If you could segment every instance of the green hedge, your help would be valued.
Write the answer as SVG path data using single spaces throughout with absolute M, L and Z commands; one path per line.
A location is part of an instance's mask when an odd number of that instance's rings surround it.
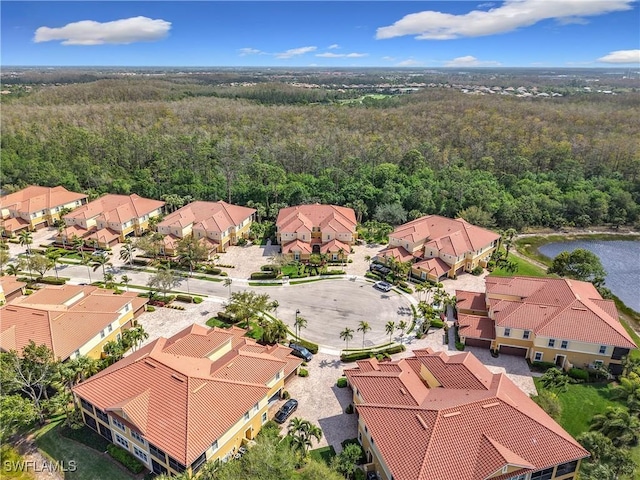
M 298 376 L 303 377 L 308 377 L 309 373 L 307 369 L 305 369 L 301 368 L 298 373 Z
M 132 262 L 134 265 L 138 265 L 145 266 L 149 265 L 151 262 L 149 259 L 145 259 L 137 257 L 132 260 Z
M 413 290 L 411 288 L 407 287 L 398 286 L 399 289 L 406 293 L 411 294 L 413 293 Z
M 235 324 L 235 318 L 231 315 L 223 311 L 221 311 L 217 313 L 216 318 L 220 321 L 226 324 L 231 325 Z
M 306 348 L 313 354 L 317 354 L 318 352 L 319 346 L 316 344 L 302 339 L 298 339 L 294 342 Z
M 177 294 L 176 296 L 176 300 L 181 302 L 188 303 L 193 303 L 193 299 L 191 296 L 182 294 Z
M 329 270 L 322 274 L 324 275 L 344 275 L 345 273 L 345 271 L 341 270 Z
M 345 388 L 348 384 L 346 377 L 341 377 L 337 380 L 336 385 L 339 388 Z
M 552 368 L 557 368 L 557 367 L 554 362 L 549 362 L 533 361 L 535 362 L 531 362 L 531 366 L 535 369 L 538 369 L 542 371 L 545 371 Z
M 193 301 L 195 304 L 199 304 L 203 302 L 203 299 L 200 297 L 193 297 Z
M 437 319 L 434 319 L 430 321 L 430 326 L 434 328 L 443 328 L 445 323 L 441 320 Z
M 63 278 L 58 278 L 50 276 L 46 276 L 48 277 L 42 277 L 37 279 L 38 282 L 51 285 L 64 285 L 67 281 Z
M 264 272 L 264 271 L 273 272 L 277 272 L 277 268 L 273 265 L 262 265 L 260 268 L 260 270 Z
M 220 275 L 222 271 L 220 268 L 214 267 L 205 267 L 204 271 L 209 274 L 216 275 Z
M 342 361 L 346 363 L 364 359 L 369 358 L 378 354 L 385 354 L 389 355 L 401 352 L 406 350 L 406 347 L 403 345 L 396 345 L 384 349 L 380 349 L 364 350 L 351 353 L 342 353 L 340 357 Z
M 577 380 L 588 381 L 589 377 L 589 373 L 588 371 L 577 368 L 571 368 L 568 372 L 569 377 L 570 377 Z
M 255 272 L 250 274 L 250 279 L 255 280 L 275 279 L 278 275 L 274 272 Z
M 108 444 L 107 449 L 109 455 L 126 467 L 130 471 L 135 474 L 138 474 L 145 470 L 145 466 L 140 462 L 131 454 L 123 449 L 113 444 Z

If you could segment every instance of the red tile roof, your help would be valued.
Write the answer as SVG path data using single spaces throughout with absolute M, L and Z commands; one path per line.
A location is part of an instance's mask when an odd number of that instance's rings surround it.
M 497 325 L 531 330 L 537 335 L 548 337 L 629 348 L 637 348 L 633 340 L 621 324 L 613 301 L 603 299 L 591 283 L 565 279 L 516 277 L 486 277 L 487 296 L 491 299 L 491 315 Z
M 2 208 L 8 208 L 19 212 L 32 213 L 65 205 L 78 200 L 86 199 L 88 195 L 69 191 L 61 186 L 54 187 L 30 186 L 19 191 L 6 195 L 0 196 L 0 204 Z
M 323 231 L 330 230 L 328 231 L 355 233 L 357 223 L 354 210 L 346 207 L 331 205 L 310 204 L 284 208 L 280 210 L 276 222 L 278 232 L 287 232 L 310 231 L 314 227 L 318 227 Z
M 492 374 L 470 353 L 448 357 L 443 351 L 437 354 L 429 350 L 418 350 L 415 357 L 405 359 L 411 366 L 417 377 L 425 367 L 443 387 L 429 388 L 426 382 L 420 381 L 415 402 L 409 402 L 395 392 L 398 386 L 398 376 L 391 376 L 368 361 L 358 362 L 358 368 L 344 370 L 351 384 L 356 385 L 365 402 L 356 406 L 359 414 L 389 470 L 396 480 L 483 480 L 501 470 L 505 466 L 516 466 L 523 472 L 530 472 L 588 456 L 588 452 L 503 374 Z
M 351 248 L 348 244 L 335 239 L 333 239 L 326 243 L 321 246 L 320 252 L 324 254 L 329 253 L 337 253 L 341 250 L 346 254 L 350 253 Z
M 83 206 L 64 216 L 65 219 L 72 219 L 79 218 L 90 219 L 95 218 L 102 221 L 123 224 L 129 221 L 140 218 L 151 213 L 165 205 L 165 202 L 141 197 L 135 194 L 129 195 L 123 195 L 107 194 Z
M 296 252 L 305 253 L 311 253 L 312 251 L 310 244 L 297 239 L 282 245 L 281 250 L 282 254 L 292 253 Z
M 230 227 L 239 225 L 245 220 L 254 214 L 256 210 L 251 208 L 230 204 L 223 201 L 213 202 L 197 201 L 186 205 L 165 217 L 162 222 L 158 223 L 157 227 L 178 227 L 182 229 L 189 225 L 193 225 L 193 228 L 201 228 L 209 232 L 221 233 L 225 231 Z
M 14 232 L 21 229 L 26 228 L 31 224 L 29 222 L 19 217 L 13 218 L 8 218 L 4 220 L 0 221 L 0 227 L 1 227 L 8 232 Z
M 388 247 L 378 252 L 377 257 L 388 258 L 393 258 L 398 261 L 403 262 L 409 261 L 413 261 L 416 257 L 411 253 L 401 246 L 395 247 Z
M 477 311 L 487 311 L 486 302 L 486 294 L 483 292 L 475 292 L 460 290 L 456 290 L 456 299 L 457 301 L 456 305 L 458 309 L 461 309 Z
M 5 275 L 0 278 L 0 291 L 4 292 L 5 296 L 9 296 L 14 293 L 24 288 L 27 284 L 24 282 L 18 281 L 16 276 Z
M 491 318 L 487 317 L 472 315 L 458 314 L 458 322 L 460 335 L 468 338 L 487 339 L 491 340 L 496 338 L 495 335 L 495 327 L 494 322 Z
M 440 277 L 448 272 L 452 268 L 445 261 L 438 257 L 422 260 L 414 264 L 412 267 L 419 270 L 423 270 L 439 278 Z
M 262 346 L 242 336 L 247 331 L 237 328 L 225 330 L 216 328 L 211 330 L 194 324 L 168 339 L 159 338 L 74 388 L 75 393 L 103 410 L 111 411 L 142 431 L 148 440 L 185 465 L 189 465 L 257 403 L 265 397 L 270 389 L 266 384 L 280 371 L 291 372 L 301 364 L 302 360 L 290 355 L 291 350 L 283 346 Z
M 479 250 L 487 246 L 492 242 L 500 238 L 499 234 L 468 223 L 462 219 L 452 219 L 436 215 L 430 215 L 413 220 L 398 227 L 389 235 L 390 238 L 428 245 L 441 252 L 455 256 L 460 256 L 466 252 Z

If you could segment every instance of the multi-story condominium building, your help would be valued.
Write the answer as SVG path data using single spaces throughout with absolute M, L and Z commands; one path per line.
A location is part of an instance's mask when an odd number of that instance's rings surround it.
M 234 327 L 230 329 L 208 328 L 193 324 L 170 338 L 159 338 L 75 387 L 74 392 L 80 400 L 86 425 L 134 455 L 153 472 L 176 474 L 188 470 L 195 474 L 206 461 L 227 461 L 256 436 L 268 418 L 269 404 L 279 398 L 286 378 L 296 373 L 302 360 L 289 354 L 292 350 L 281 345 L 263 346 L 243 336 L 247 331 Z
M 358 438 L 367 457 L 366 471 L 376 471 L 383 480 L 421 480 L 442 479 L 471 480 L 568 480 L 576 478 L 581 460 L 590 454 L 503 373 L 493 374 L 471 353 L 451 355 L 426 349 L 414 351 L 413 357 L 390 362 L 379 362 L 374 358 L 357 362 L 357 367 L 344 370 L 353 392 L 353 400 L 358 416 Z
M 351 250 L 351 246 L 355 241 L 357 237 L 356 229 L 357 223 L 354 210 L 346 207 L 332 205 L 311 204 L 284 208 L 280 210 L 276 222 L 278 243 L 282 246 L 282 254 L 287 256 L 294 260 L 307 261 L 311 254 L 323 254 L 328 255 L 330 260 L 341 260 L 347 257 Z
M 485 267 L 497 245 L 500 238 L 499 234 L 471 224 L 462 219 L 452 219 L 435 215 L 430 215 L 413 220 L 398 227 L 389 235 L 389 246 L 376 256 L 382 260 L 391 257 L 403 262 L 408 261 L 413 262 L 411 273 L 414 277 L 423 280 L 436 281 L 444 276 L 453 277 L 463 271 L 469 272 L 478 266 Z
M 129 195 L 123 195 L 107 194 L 77 209 L 63 217 L 67 227 L 60 235 L 60 240 L 72 241 L 75 236 L 82 238 L 98 247 L 105 248 L 124 241 L 128 235 L 140 235 L 149 229 L 149 220 L 162 214 L 165 202 L 141 197 L 135 194 Z
M 17 280 L 17 277 L 13 276 L 5 275 L 0 278 L 0 305 L 4 305 L 5 303 L 9 302 L 15 298 L 19 297 L 23 294 L 26 283 Z
M 24 229 L 33 230 L 53 225 L 54 222 L 60 218 L 60 212 L 64 209 L 74 209 L 87 203 L 87 195 L 69 191 L 62 186 L 52 187 L 30 186 L 19 191 L 6 195 L 0 196 L 1 226 L 4 235 L 11 236 Z
M 114 296 L 112 291 L 90 286 L 62 285 L 64 286 L 47 286 L 29 295 L 17 298 L 1 308 L 0 313 L 2 320 L 0 328 L 0 350 L 5 351 L 16 350 L 19 354 L 31 339 L 38 345 L 44 344 L 53 351 L 55 357 L 64 360 L 82 355 L 97 359 L 101 357 L 104 345 L 109 341 L 118 340 L 123 330 L 131 327 L 135 318 L 143 312 L 148 299 L 137 297 L 136 293 L 126 292 Z
M 157 226 L 157 231 L 165 236 L 164 241 L 164 255 L 174 255 L 178 240 L 192 234 L 196 239 L 201 239 L 212 249 L 219 252 L 224 252 L 229 245 L 235 245 L 240 238 L 247 238 L 256 210 L 251 208 L 229 204 L 223 201 L 215 202 L 196 201 L 186 205 L 165 217 Z
M 486 277 L 486 293 L 456 291 L 459 333 L 461 340 L 468 345 L 490 348 L 498 352 L 525 357 L 532 361 L 554 362 L 559 368 L 571 368 L 594 369 L 600 366 L 607 368 L 614 374 L 622 373 L 622 359 L 637 346 L 621 324 L 615 304 L 612 300 L 604 300 L 591 283 L 567 279 L 520 277 Z

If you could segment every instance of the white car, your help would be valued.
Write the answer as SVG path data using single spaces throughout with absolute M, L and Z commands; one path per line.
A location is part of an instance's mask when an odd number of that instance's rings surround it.
M 392 289 L 392 285 L 387 282 L 383 281 L 379 281 L 374 284 L 374 288 L 376 288 L 384 292 L 388 292 Z

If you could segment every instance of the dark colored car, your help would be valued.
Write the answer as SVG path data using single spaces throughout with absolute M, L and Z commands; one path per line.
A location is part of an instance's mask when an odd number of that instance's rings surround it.
M 298 407 L 298 401 L 294 399 L 289 399 L 278 411 L 275 415 L 274 418 L 275 421 L 280 424 L 284 423 L 289 417 Z
M 389 268 L 383 265 L 375 263 L 372 263 L 369 270 L 377 272 L 383 275 L 388 275 L 391 271 Z
M 380 480 L 380 478 L 377 473 L 378 472 L 372 471 L 368 471 L 367 474 L 366 479 L 369 480 Z
M 295 356 L 303 359 L 308 362 L 314 357 L 309 350 L 301 345 L 292 342 L 288 345 L 292 350 L 291 354 Z
M 384 292 L 388 292 L 392 289 L 392 285 L 387 282 L 381 281 L 379 281 L 374 284 L 375 289 L 376 288 Z

